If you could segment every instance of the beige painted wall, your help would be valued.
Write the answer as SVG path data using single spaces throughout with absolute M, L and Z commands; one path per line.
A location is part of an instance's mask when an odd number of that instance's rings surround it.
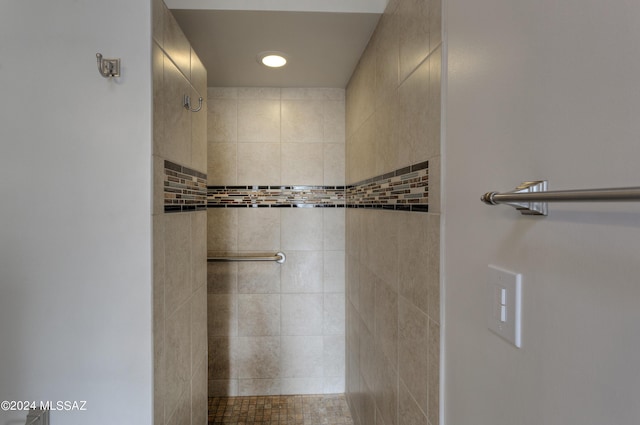
M 0 164 L 2 204 L 0 240 L 0 400 L 25 401 L 87 401 L 85 411 L 51 411 L 51 424 L 73 424 L 150 423 L 152 418 L 151 291 L 151 99 L 150 2 L 114 1 L 110 2 L 62 0 L 54 2 L 3 1 L 0 6 Z M 107 57 L 122 57 L 123 78 L 106 79 L 98 74 L 95 54 L 99 51 Z M 27 410 L 0 411 L 0 424 L 25 424 Z
M 527 180 L 548 179 L 550 190 L 637 186 L 640 129 L 638 83 L 640 26 L 640 4 L 633 2 L 561 1 L 526 2 L 449 0 L 446 21 L 448 37 L 448 98 L 446 102 L 445 244 L 446 332 L 446 423 L 458 425 L 483 424 L 505 425 L 562 424 L 633 424 L 640 418 L 640 368 L 636 367 L 640 353 L 638 255 L 640 251 L 640 206 L 636 203 L 549 204 L 549 217 L 524 217 L 508 206 L 489 207 L 481 203 L 478 196 L 490 190 L 507 191 Z M 488 330 L 485 288 L 489 263 L 522 273 L 522 348 L 517 349 Z

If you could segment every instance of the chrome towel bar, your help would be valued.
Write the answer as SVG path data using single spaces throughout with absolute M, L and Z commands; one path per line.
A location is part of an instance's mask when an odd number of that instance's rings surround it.
M 279 252 L 272 256 L 247 255 L 245 256 L 222 256 L 208 257 L 207 260 L 209 262 L 224 262 L 247 261 L 274 261 L 281 264 L 286 261 L 286 257 L 284 253 Z
M 597 202 L 640 201 L 640 187 L 614 188 L 575 190 L 547 191 L 547 181 L 533 181 L 531 182 L 524 182 L 513 191 L 504 193 L 494 192 L 487 192 L 480 199 L 485 203 L 490 205 L 507 204 L 517 209 L 524 215 L 547 215 L 547 202 Z

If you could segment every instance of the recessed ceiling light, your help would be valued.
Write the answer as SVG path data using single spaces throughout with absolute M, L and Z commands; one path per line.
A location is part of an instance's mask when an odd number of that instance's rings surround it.
M 284 66 L 287 62 L 287 57 L 281 52 L 271 51 L 268 52 L 263 52 L 258 55 L 258 61 L 264 65 L 268 67 L 276 68 Z

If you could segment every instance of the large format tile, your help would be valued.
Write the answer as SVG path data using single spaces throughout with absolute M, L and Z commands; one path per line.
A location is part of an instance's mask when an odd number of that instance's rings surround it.
M 323 377 L 323 385 L 322 394 L 343 394 L 345 391 L 345 378 L 344 374 L 339 376 L 327 376 Z
M 322 185 L 324 180 L 324 158 L 323 144 L 319 143 L 310 145 L 297 143 L 281 143 L 281 180 L 283 184 L 290 185 Z
M 208 302 L 208 333 L 209 337 L 216 336 L 236 336 L 238 332 L 237 298 L 237 294 L 213 294 L 209 293 L 207 296 Z
M 237 170 L 238 174 L 237 181 L 239 185 L 277 185 L 281 183 L 281 172 L 280 168 L 281 154 L 279 143 L 239 143 L 237 156 L 238 168 Z
M 281 100 L 281 89 L 273 87 L 241 87 L 237 89 L 237 97 L 240 99 L 265 100 Z
M 238 229 L 238 209 L 233 209 L 211 208 L 207 210 L 207 248 L 209 252 L 233 252 L 238 250 L 237 227 Z
M 322 335 L 323 303 L 323 294 L 281 294 L 281 315 L 282 319 L 281 332 L 283 336 L 318 336 Z
M 345 293 L 325 293 L 324 296 L 323 319 L 323 335 L 345 335 Z
M 371 116 L 374 111 L 375 99 L 375 53 L 367 48 L 363 53 L 355 70 L 347 86 L 346 93 L 346 134 L 348 138 L 351 135 Z
M 323 213 L 322 209 L 316 208 L 295 208 L 293 209 L 283 209 L 281 212 L 281 230 L 282 236 L 281 241 L 283 250 L 307 250 L 311 251 L 323 249 Z
M 293 394 L 297 395 L 312 394 L 321 394 L 323 387 L 323 378 L 304 378 L 282 378 L 281 380 L 282 390 L 281 388 L 282 394 L 292 395 Z
M 428 293 L 428 305 L 427 312 L 430 318 L 437 323 L 440 323 L 440 215 L 436 214 L 429 214 L 428 220 L 427 239 L 429 246 L 429 254 L 427 259 L 428 267 L 427 281 Z
M 397 364 L 398 358 L 398 295 L 385 284 L 378 280 L 375 286 L 375 337 L 377 345 L 393 365 Z
M 372 334 L 375 330 L 375 290 L 376 284 L 379 280 L 367 267 L 360 267 L 360 277 L 358 286 L 359 310 L 358 309 L 364 324 Z
M 341 208 L 336 208 L 334 209 L 324 209 L 323 214 L 323 232 L 324 250 L 345 250 L 345 222 L 346 218 L 345 209 Z
M 399 388 L 398 413 L 399 423 L 405 425 L 428 425 L 427 417 L 417 404 L 411 394 L 403 383 L 401 381 Z
M 272 250 L 274 254 L 280 247 L 280 210 L 276 208 L 246 208 L 238 210 L 238 251 L 254 252 L 253 253 L 264 251 L 269 254 Z
M 280 375 L 280 360 L 281 356 L 280 337 L 264 336 L 259 337 L 241 337 L 237 339 L 237 346 L 234 347 L 233 356 L 237 364 L 238 376 L 241 379 L 252 378 L 278 378 Z
M 181 214 L 170 214 L 164 216 L 164 236 L 165 258 L 165 290 L 164 288 L 166 314 L 170 315 L 189 298 L 192 292 L 192 263 L 191 218 L 190 214 Z
M 429 297 L 428 282 L 430 246 L 428 235 L 428 225 L 429 215 L 422 213 L 404 213 L 397 218 L 401 221 L 399 226 L 398 243 L 399 275 L 399 292 L 423 311 L 427 312 Z
M 190 80 L 193 86 L 197 92 L 199 96 L 202 96 L 206 101 L 207 95 L 207 71 L 200 59 L 191 47 L 191 73 Z
M 209 100 L 214 99 L 238 99 L 238 88 L 234 87 L 207 87 L 207 96 Z
M 397 9 L 400 48 L 399 52 L 400 64 L 400 81 L 404 81 L 407 77 L 427 56 L 429 52 L 429 0 L 400 0 L 399 8 Z
M 281 283 L 281 270 L 284 266 L 274 262 L 240 262 L 237 266 L 237 272 L 238 292 L 242 294 L 259 294 L 280 293 Z
M 439 425 L 439 401 L 440 379 L 440 326 L 432 320 L 429 320 L 429 347 L 428 352 L 429 356 L 428 361 L 428 405 L 427 414 L 431 425 Z
M 208 334 L 207 298 L 206 287 L 202 286 L 191 298 L 191 357 L 191 370 L 194 371 L 202 364 L 207 364 Z
M 284 378 L 321 378 L 323 375 L 323 338 L 316 336 L 282 336 L 281 359 L 281 376 Z
M 191 257 L 192 271 L 192 292 L 206 285 L 207 281 L 207 214 L 204 210 L 190 213 L 191 219 L 191 249 L 192 253 Z
M 375 147 L 376 151 L 375 170 L 375 174 L 378 175 L 394 171 L 407 165 L 400 163 L 399 159 L 398 140 L 398 134 L 399 128 L 398 124 L 399 118 L 398 113 L 399 109 L 398 90 L 396 89 L 387 92 L 385 97 L 379 99 L 378 106 L 375 113 Z
M 238 379 L 238 396 L 258 396 L 277 395 L 281 394 L 281 379 Z
M 429 22 L 430 44 L 430 51 L 434 51 L 438 47 L 442 41 L 442 0 L 429 0 Z
M 280 123 L 281 119 L 280 104 L 280 100 L 254 100 L 238 99 L 238 141 L 243 142 L 280 142 Z
M 319 293 L 323 292 L 323 251 L 286 251 L 287 259 L 281 267 L 281 289 L 283 293 Z
M 425 313 L 419 310 L 403 297 L 401 296 L 399 306 L 399 374 L 401 381 L 407 388 L 423 411 L 427 412 L 427 406 L 428 358 L 428 351 L 429 347 L 428 340 L 428 318 Z
M 429 60 L 419 66 L 402 84 L 399 89 L 398 151 L 398 158 L 404 166 L 428 160 L 430 155 L 435 153 L 434 147 L 429 145 L 430 126 L 428 105 L 429 95 Z
M 376 276 L 388 285 L 392 290 L 397 291 L 398 267 L 397 253 L 398 251 L 398 218 L 407 212 L 385 211 L 381 212 L 375 212 L 367 217 L 365 228 L 367 240 L 364 247 L 362 260 Z
M 280 335 L 280 294 L 238 294 L 238 336 L 271 336 Z
M 191 425 L 206 425 L 208 418 L 208 395 L 207 364 L 206 360 L 194 369 L 191 385 Z
M 165 56 L 163 70 L 163 88 L 160 97 L 163 106 L 161 110 L 163 115 L 161 118 L 164 123 L 161 137 L 155 139 L 155 153 L 164 158 L 182 165 L 190 165 L 191 159 L 191 113 L 182 106 L 182 97 L 190 91 L 190 84 L 169 58 Z
M 336 143 L 325 143 L 324 146 L 323 184 L 326 186 L 345 186 L 345 145 Z
M 166 99 L 164 91 L 164 60 L 165 56 L 160 47 L 154 42 L 152 49 L 152 67 L 153 89 L 153 155 L 161 155 L 164 142 L 165 105 Z
M 381 16 L 375 35 L 378 42 L 376 44 L 376 102 L 387 96 L 389 92 L 394 91 L 398 85 L 399 63 L 399 44 L 398 15 L 386 13 Z
M 237 132 L 238 122 L 238 101 L 234 98 L 212 98 L 208 100 L 208 107 L 207 112 L 208 122 L 207 137 L 210 142 L 236 143 L 238 136 Z
M 323 336 L 323 377 L 339 377 L 344 378 L 345 372 L 345 336 L 341 335 Z
M 282 128 L 281 141 L 287 143 L 319 143 L 323 141 L 323 102 L 314 100 L 283 100 L 281 104 L 282 124 Z
M 281 88 L 281 96 L 282 100 L 340 100 L 344 101 L 345 97 L 345 93 L 344 89 L 338 88 Z
M 238 379 L 226 379 L 214 380 L 210 379 L 208 382 L 208 391 L 209 397 L 222 396 L 238 396 Z
M 208 147 L 207 174 L 208 185 L 214 185 L 218 186 L 225 185 L 237 185 L 237 154 L 238 144 L 234 143 L 216 143 L 210 142 Z
M 166 391 L 166 398 L 165 411 L 168 417 L 179 407 L 180 401 L 184 394 L 189 394 L 190 390 L 191 376 L 191 344 L 190 307 L 189 303 L 185 303 L 173 314 L 166 320 L 165 349 L 166 355 L 165 359 L 167 384 Z
M 239 264 L 234 262 L 209 262 L 207 265 L 207 292 L 214 294 L 230 294 L 238 292 L 238 268 Z
M 376 382 L 374 388 L 375 400 L 376 406 L 385 424 L 390 425 L 397 425 L 398 391 L 398 378 L 397 371 L 381 352 L 376 352 Z
M 207 110 L 208 108 L 206 100 L 204 98 L 200 111 L 196 112 L 191 112 L 191 155 L 190 162 L 186 164 L 191 168 L 199 171 L 203 173 L 207 172 L 208 161 L 207 154 Z M 192 108 L 197 107 L 199 94 L 195 90 L 191 89 L 190 94 L 192 101 Z
M 216 380 L 233 379 L 237 378 L 238 372 L 237 367 L 235 367 L 232 357 L 234 342 L 233 337 L 215 336 L 210 336 L 208 340 L 208 380 Z
M 324 251 L 324 292 L 343 293 L 345 292 L 345 251 Z
M 190 56 L 191 52 L 191 47 L 182 30 L 170 11 L 165 8 L 164 25 L 164 39 L 163 46 L 166 53 L 170 56 L 172 60 L 186 77 L 190 79 L 191 64 L 191 60 Z
M 345 100 L 339 100 L 337 101 L 327 101 L 323 102 L 323 141 L 326 143 L 331 143 L 344 144 L 346 135 L 345 118 Z
M 439 156 L 441 152 L 441 114 L 442 104 L 441 100 L 442 48 L 438 47 L 430 56 L 428 60 L 429 66 L 429 85 L 428 118 L 428 138 L 427 143 L 428 147 L 427 154 L 430 157 Z

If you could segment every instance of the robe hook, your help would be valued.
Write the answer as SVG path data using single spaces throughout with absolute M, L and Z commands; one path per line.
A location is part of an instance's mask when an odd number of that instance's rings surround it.
M 97 53 L 96 56 L 97 60 L 97 64 L 99 72 L 104 78 L 116 77 L 120 77 L 120 59 L 103 59 L 102 53 Z
M 203 102 L 203 98 L 199 96 L 199 105 L 196 109 L 192 109 L 191 106 L 191 101 L 190 96 L 186 95 L 184 95 L 183 100 L 183 107 L 191 112 L 197 112 L 201 110 Z

